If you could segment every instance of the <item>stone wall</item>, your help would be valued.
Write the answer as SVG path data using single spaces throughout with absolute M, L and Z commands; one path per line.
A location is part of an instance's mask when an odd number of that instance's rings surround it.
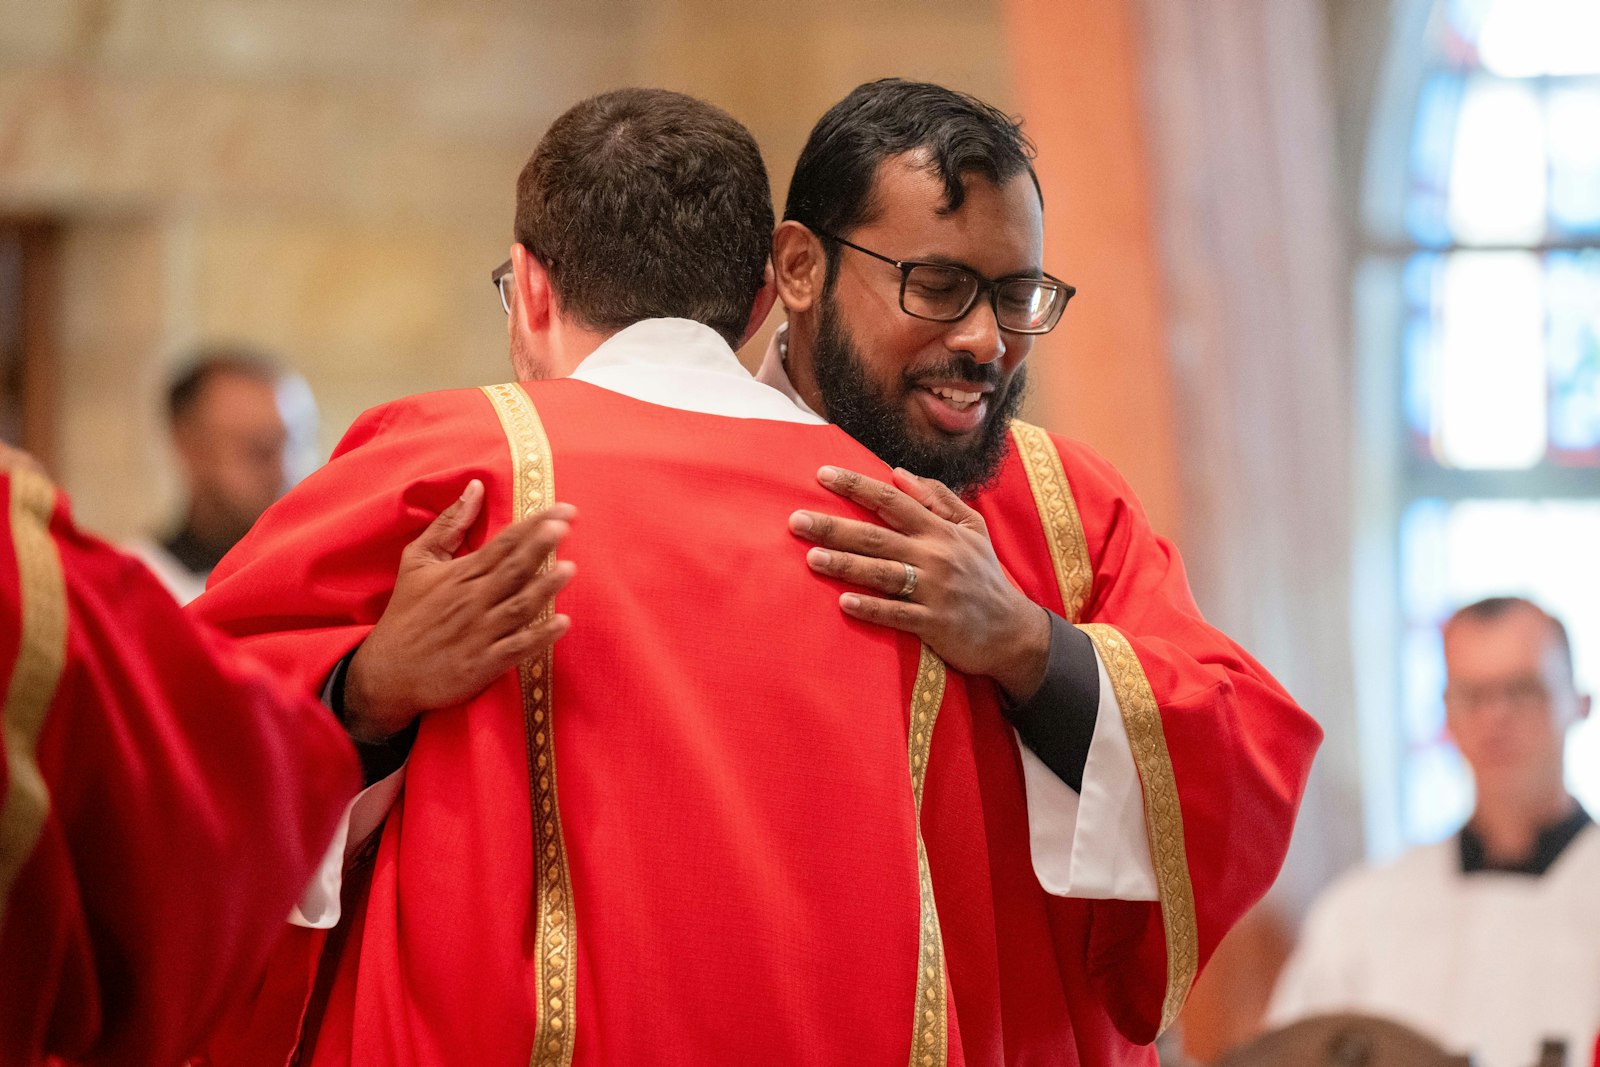
M 64 223 L 56 374 L 59 382 L 54 467 L 86 524 L 117 537 L 160 526 L 177 505 L 158 415 L 161 384 L 173 362 L 200 340 L 244 340 L 278 352 L 306 373 L 323 409 L 325 450 L 362 408 L 411 391 L 495 381 L 506 375 L 504 323 L 486 276 L 507 253 L 514 176 L 549 120 L 583 95 L 626 84 L 658 84 L 710 98 L 749 124 L 767 152 L 779 203 L 793 159 L 818 113 L 860 80 L 893 73 L 942 81 L 1011 104 L 998 2 L 811 3 L 804 10 L 767 0 L 81 0 L 0 0 L 0 214 L 49 216 Z

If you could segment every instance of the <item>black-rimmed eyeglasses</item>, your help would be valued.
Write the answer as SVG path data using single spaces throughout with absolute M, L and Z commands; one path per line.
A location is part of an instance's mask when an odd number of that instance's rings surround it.
M 499 296 L 503 309 L 508 316 L 510 313 L 510 291 L 514 281 L 514 276 L 512 272 L 512 261 L 508 259 L 491 273 L 491 280 Z
M 893 266 L 901 272 L 900 303 L 902 311 L 916 318 L 938 322 L 954 322 L 966 317 L 981 296 L 987 293 L 999 327 L 1009 332 L 1034 335 L 1048 333 L 1057 325 L 1076 288 L 1045 273 L 1042 277 L 1019 276 L 990 279 L 963 268 L 947 264 L 897 260 L 821 230 L 816 234 Z

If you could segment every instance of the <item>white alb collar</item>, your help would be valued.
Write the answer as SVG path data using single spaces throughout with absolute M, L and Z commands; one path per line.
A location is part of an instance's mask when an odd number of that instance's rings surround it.
M 795 406 L 779 391 L 751 377 L 722 336 L 702 323 L 680 318 L 657 318 L 636 322 L 608 338 L 581 362 L 570 377 L 638 400 L 678 409 L 737 418 L 754 418 L 810 424 L 822 424 L 823 420 Z

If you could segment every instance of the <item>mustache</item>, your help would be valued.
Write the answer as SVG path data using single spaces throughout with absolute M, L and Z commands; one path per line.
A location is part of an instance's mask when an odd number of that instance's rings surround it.
M 927 380 L 959 380 L 976 385 L 998 388 L 1001 382 L 1001 373 L 997 362 L 981 363 L 969 356 L 958 355 L 936 365 L 921 367 L 904 372 L 903 377 L 906 384 L 910 387 Z

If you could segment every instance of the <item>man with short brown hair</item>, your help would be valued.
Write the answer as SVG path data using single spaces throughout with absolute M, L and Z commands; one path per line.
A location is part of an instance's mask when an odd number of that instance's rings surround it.
M 512 259 L 496 272 L 518 383 L 405 398 L 362 416 L 326 467 L 276 505 L 223 565 L 197 609 L 314 691 L 350 655 L 343 716 L 352 734 L 373 740 L 405 736 L 404 785 L 375 835 L 352 826 L 350 867 L 333 871 L 310 933 L 294 933 L 282 961 L 292 997 L 267 998 L 212 1045 L 215 1062 L 406 1067 L 637 1064 L 962 1064 L 964 1053 L 918 815 L 934 761 L 970 754 L 974 705 L 995 699 L 988 685 L 970 690 L 915 638 L 862 627 L 836 612 L 839 585 L 806 572 L 784 522 L 794 503 L 828 504 L 813 472 L 830 460 L 889 476 L 867 450 L 750 377 L 732 351 L 764 318 L 774 296 L 765 265 L 773 220 L 763 164 L 750 134 L 717 108 L 671 92 L 626 89 L 581 102 L 556 121 L 523 171 Z M 395 576 L 404 544 L 470 481 L 480 484 L 484 521 L 464 532 L 470 555 L 442 565 L 474 582 L 510 570 L 521 589 L 482 613 L 495 646 L 530 640 L 529 658 L 469 699 L 421 706 L 411 657 L 397 656 L 387 606 L 403 598 Z M 562 557 L 497 556 L 487 538 L 521 520 Z M 929 805 L 958 804 L 966 834 L 981 834 L 987 809 L 957 782 L 926 791 Z M 364 668 L 370 656 L 390 665 L 376 685 Z M 950 742 L 932 752 L 935 719 Z M 452 600 L 423 622 L 463 610 Z M 602 234 L 636 235 L 634 250 Z
M 1336 882 L 1314 905 L 1298 948 L 1280 980 L 1268 1018 L 1277 1024 L 1317 1013 L 1353 1010 L 1391 1016 L 1490 1067 L 1521 1067 L 1534 1062 L 1543 1039 L 1561 1039 L 1574 1057 L 1584 1055 L 1600 1026 L 1600 915 L 1595 906 L 1595 885 L 1600 879 L 1600 831 L 1564 786 L 1563 751 L 1566 734 L 1589 712 L 1590 698 L 1577 689 L 1568 635 L 1562 623 L 1526 598 L 1494 597 L 1462 607 L 1443 626 L 1446 724 L 1476 783 L 1476 806 L 1466 825 L 1451 840 L 1410 851 L 1390 866 L 1359 869 Z

